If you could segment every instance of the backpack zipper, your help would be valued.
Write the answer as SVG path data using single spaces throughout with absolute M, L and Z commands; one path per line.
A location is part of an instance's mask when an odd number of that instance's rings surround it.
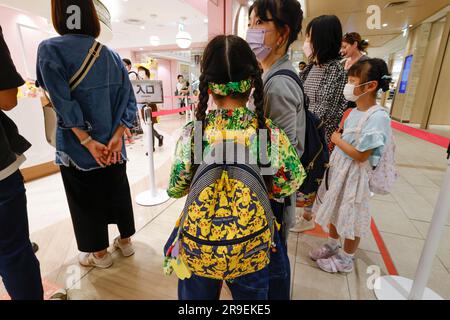
M 269 229 L 269 225 L 268 225 L 263 228 L 257 232 L 242 238 L 238 239 L 231 240 L 215 241 L 206 240 L 200 239 L 191 235 L 185 231 L 183 230 L 181 233 L 182 236 L 186 236 L 189 239 L 193 241 L 202 245 L 217 246 L 229 246 L 242 243 L 250 240 L 262 234 Z

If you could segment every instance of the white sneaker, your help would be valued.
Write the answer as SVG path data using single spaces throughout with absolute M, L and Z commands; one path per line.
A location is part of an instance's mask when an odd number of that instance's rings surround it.
M 315 224 L 314 219 L 309 220 L 311 221 L 306 220 L 302 215 L 294 227 L 290 229 L 291 232 L 296 233 L 301 233 L 307 231 L 314 230 L 315 228 Z
M 133 255 L 134 255 L 135 251 L 131 242 L 124 245 L 120 243 L 120 237 L 117 237 L 114 241 L 114 247 L 117 249 L 119 249 L 124 257 L 129 257 Z
M 102 259 L 98 258 L 93 254 L 95 253 L 80 253 L 78 258 L 81 265 L 85 267 L 97 267 L 102 269 L 106 269 L 112 266 L 113 264 L 113 260 L 110 253 L 108 252 Z

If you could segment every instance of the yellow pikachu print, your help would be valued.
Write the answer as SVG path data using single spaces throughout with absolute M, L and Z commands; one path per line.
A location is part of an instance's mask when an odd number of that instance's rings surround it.
M 236 222 L 234 222 L 230 224 L 226 226 L 225 225 L 226 233 L 226 239 L 228 240 L 232 240 L 236 238 L 238 234 L 239 230 L 239 229 L 237 226 Z
M 228 207 L 228 203 L 229 204 L 227 196 L 225 192 L 223 191 L 222 191 L 220 196 L 220 200 L 219 204 L 221 208 L 223 208 Z
M 241 226 L 246 227 L 248 224 L 251 217 L 251 215 L 248 210 L 248 209 L 245 208 L 240 210 L 239 215 L 238 224 Z
M 202 219 L 199 223 L 198 225 L 201 231 L 201 236 L 205 238 L 210 234 L 211 230 L 212 221 L 207 219 Z
M 224 236 L 226 232 L 225 230 L 222 230 L 222 226 L 220 226 L 212 225 L 211 233 L 210 238 L 211 241 L 216 241 L 221 240 Z
M 242 205 L 246 207 L 249 206 L 251 199 L 250 191 L 249 188 L 244 188 L 242 191 Z
M 200 208 L 198 206 L 194 205 L 189 208 L 189 217 L 194 221 L 199 219 L 203 216 L 203 212 L 201 212 Z
M 227 270 L 227 264 L 225 259 L 217 259 L 217 263 L 215 267 L 214 268 L 215 271 L 222 274 L 223 273 Z
M 203 203 L 207 202 L 211 197 L 212 199 L 213 192 L 210 187 L 206 187 L 200 194 L 199 197 L 199 201 Z
M 208 266 L 212 265 L 213 261 L 213 254 L 212 252 L 210 253 L 203 253 L 202 255 L 202 259 L 203 265 L 206 267 L 210 267 Z
M 225 246 L 221 246 L 219 247 L 218 247 L 216 252 L 218 256 L 219 255 L 227 255 L 228 253 L 228 248 Z

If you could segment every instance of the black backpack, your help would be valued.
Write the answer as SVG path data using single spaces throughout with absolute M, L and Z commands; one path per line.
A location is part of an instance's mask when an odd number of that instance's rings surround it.
M 307 175 L 306 179 L 298 191 L 304 194 L 310 194 L 318 191 L 318 189 L 324 177 L 326 169 L 328 168 L 329 160 L 330 156 L 326 139 L 324 124 L 318 117 L 309 110 L 309 99 L 304 90 L 303 85 L 298 75 L 294 72 L 290 70 L 284 69 L 285 70 L 280 70 L 273 74 L 266 82 L 267 83 L 274 77 L 283 75 L 292 78 L 299 86 L 303 94 L 306 117 L 305 149 L 300 161 L 305 168 Z

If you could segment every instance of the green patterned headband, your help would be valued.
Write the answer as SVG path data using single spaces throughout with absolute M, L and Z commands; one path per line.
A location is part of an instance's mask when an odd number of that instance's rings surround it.
M 208 85 L 210 93 L 213 93 L 222 96 L 227 96 L 233 93 L 244 93 L 250 90 L 252 86 L 252 82 L 249 78 L 248 80 L 243 80 L 239 82 L 230 82 L 226 84 L 222 84 L 210 83 Z

